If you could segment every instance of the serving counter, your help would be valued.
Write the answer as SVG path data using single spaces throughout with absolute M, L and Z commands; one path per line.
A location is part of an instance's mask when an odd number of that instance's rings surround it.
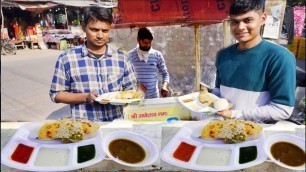
M 193 121 L 172 121 L 171 123 L 161 122 L 136 122 L 121 120 L 116 120 L 112 122 L 100 122 L 103 137 L 107 134 L 114 131 L 132 131 L 143 135 L 150 139 L 154 143 L 156 144 L 160 151 L 163 149 L 172 138 L 185 124 L 195 122 Z M 104 159 L 100 162 L 90 166 L 80 169 L 73 171 L 150 171 L 196 171 L 194 170 L 184 169 L 171 165 L 159 158 L 153 165 L 138 168 L 125 166 L 117 163 L 111 160 Z M 264 131 L 265 137 L 278 133 L 287 133 L 299 136 L 305 138 L 305 125 L 297 125 L 290 122 L 285 121 L 281 121 L 275 124 L 263 124 Z M 20 127 L 29 122 L 1 122 L 1 151 L 6 144 L 7 144 L 9 140 Z M 255 166 L 248 168 L 244 169 L 244 171 L 292 171 L 279 166 L 273 162 L 265 161 L 265 162 Z M 1 165 L 1 171 L 7 172 L 12 171 L 21 171 L 16 169 L 8 167 L 2 164 Z

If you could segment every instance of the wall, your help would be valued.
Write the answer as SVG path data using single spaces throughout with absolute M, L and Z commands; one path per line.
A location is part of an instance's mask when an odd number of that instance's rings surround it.
M 153 45 L 154 49 L 161 51 L 164 56 L 170 77 L 170 83 L 175 92 L 182 92 L 182 94 L 190 93 L 195 91 L 195 62 L 194 55 L 195 51 L 194 48 L 195 44 L 194 39 L 194 27 L 168 26 L 163 26 L 161 27 L 151 27 L 155 37 L 154 38 Z M 201 35 L 200 45 L 201 61 L 201 81 L 214 88 L 215 76 L 215 69 L 214 65 L 216 52 L 223 47 L 223 26 L 221 23 L 212 25 L 204 26 L 200 27 Z M 111 35 L 112 41 L 111 39 L 112 44 L 125 51 L 129 51 L 137 45 L 136 37 L 138 29 L 117 29 L 112 31 Z

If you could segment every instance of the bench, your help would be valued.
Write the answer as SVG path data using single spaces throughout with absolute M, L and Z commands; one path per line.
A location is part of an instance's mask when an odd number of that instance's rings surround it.
M 16 48 L 20 47 L 24 49 L 26 48 L 26 46 L 23 40 L 11 40 L 10 42 L 14 44 L 16 47 Z
M 25 41 L 28 45 L 30 49 L 33 49 L 35 43 L 36 45 L 37 43 L 38 48 L 39 46 L 38 41 Z

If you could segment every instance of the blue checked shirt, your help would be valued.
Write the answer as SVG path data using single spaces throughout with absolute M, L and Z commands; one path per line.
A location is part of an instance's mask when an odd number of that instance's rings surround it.
M 55 102 L 55 98 L 58 93 L 62 91 L 65 91 L 73 93 L 85 93 L 96 92 L 100 95 L 104 93 L 126 90 L 136 89 L 136 78 L 133 72 L 130 62 L 128 62 L 126 55 L 119 51 L 112 48 L 107 45 L 105 55 L 98 59 L 88 52 L 85 43 L 60 55 L 56 63 L 55 70 L 50 90 L 50 98 Z M 75 118 L 83 118 L 95 121 L 110 121 L 123 116 L 123 106 L 116 106 L 108 104 L 104 105 L 95 102 L 95 105 L 90 105 L 89 103 L 75 104 L 70 105 L 72 117 Z
M 149 50 L 149 54 L 148 61 L 146 62 L 140 59 L 137 51 L 137 47 L 135 48 L 129 52 L 129 59 L 131 62 L 133 66 L 136 76 L 137 80 L 143 84 L 147 89 L 145 96 L 146 99 L 154 98 L 158 98 L 160 97 L 159 93 L 158 84 L 159 78 L 158 74 L 162 75 L 162 82 L 168 82 L 169 84 L 170 77 L 168 72 L 167 69 L 163 55 L 158 51 L 152 48 Z

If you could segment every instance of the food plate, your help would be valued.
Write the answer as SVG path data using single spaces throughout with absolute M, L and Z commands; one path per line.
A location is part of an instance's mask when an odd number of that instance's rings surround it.
M 41 140 L 37 139 L 38 133 L 41 126 L 47 122 L 33 122 L 24 125 L 20 127 L 1 151 L 1 163 L 7 166 L 22 170 L 33 171 L 62 171 L 73 170 L 85 167 L 92 165 L 101 161 L 105 158 L 106 154 L 103 152 L 101 144 L 102 140 L 102 134 L 100 128 L 97 133 L 89 138 L 85 138 L 85 140 L 73 143 L 69 143 L 63 144 L 60 139 L 50 140 Z M 82 152 L 88 152 L 84 155 L 82 155 Z M 30 150 L 26 153 L 28 149 L 32 149 L 32 153 Z M 24 157 L 28 157 L 26 161 Z
M 301 148 L 305 153 L 305 139 L 304 139 L 300 137 L 288 134 L 276 134 L 266 138 L 265 143 L 265 151 L 271 161 L 272 161 L 280 166 L 293 170 L 305 170 L 305 162 L 303 165 L 297 166 L 290 166 L 285 164 L 274 158 L 270 150 L 271 150 L 272 145 L 273 145 L 278 142 L 286 142 L 291 143 Z
M 107 156 L 112 160 L 120 164 L 133 167 L 141 167 L 153 164 L 157 159 L 159 156 L 159 151 L 157 146 L 145 136 L 133 132 L 121 131 L 115 131 L 117 132 L 113 132 L 106 135 L 102 143 L 104 152 L 106 152 Z M 109 146 L 112 141 L 116 140 L 119 139 L 124 139 L 132 141 L 136 143 L 142 147 L 145 152 L 145 157 L 141 162 L 135 163 L 128 163 L 119 159 L 119 158 L 113 156 L 110 151 Z M 134 153 L 133 155 L 129 155 L 131 156 L 135 156 Z
M 96 98 L 95 101 L 99 102 L 101 104 L 107 104 L 109 103 L 113 105 L 122 105 L 135 103 L 139 103 L 141 100 L 141 98 L 133 99 L 118 99 L 117 100 L 116 95 L 120 93 L 119 90 L 118 92 L 114 92 L 104 93 Z
M 185 107 L 194 112 L 212 113 L 211 114 L 218 112 L 217 111 L 217 110 L 211 107 L 206 106 L 200 102 L 198 100 L 199 92 L 194 92 L 196 93 L 193 93 L 178 97 L 179 102 Z M 209 93 L 211 97 L 212 97 L 216 100 L 220 98 L 218 97 L 213 94 Z
M 250 167 L 259 164 L 263 162 L 268 158 L 264 151 L 264 136 L 262 131 L 257 138 L 234 144 L 226 144 L 221 140 L 218 139 L 214 140 L 203 139 L 199 138 L 202 128 L 210 122 L 210 120 L 206 120 L 202 121 L 191 122 L 187 124 L 182 128 L 176 134 L 170 141 L 163 149 L 160 155 L 161 159 L 170 164 L 183 168 L 195 170 L 216 171 L 225 171 L 236 170 Z M 177 158 L 184 153 L 184 157 L 189 157 L 189 159 L 183 159 Z M 179 148 L 185 146 L 185 150 L 190 148 L 189 152 Z M 243 152 L 248 152 L 246 158 Z M 243 161 L 244 159 L 249 160 L 244 162 Z

